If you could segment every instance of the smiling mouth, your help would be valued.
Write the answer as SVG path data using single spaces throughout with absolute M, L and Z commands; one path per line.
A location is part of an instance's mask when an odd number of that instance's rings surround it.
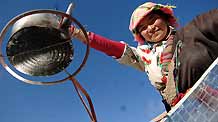
M 152 40 L 156 40 L 157 39 L 161 36 L 162 32 L 163 31 L 155 31 L 154 33 L 150 35 L 150 37 Z

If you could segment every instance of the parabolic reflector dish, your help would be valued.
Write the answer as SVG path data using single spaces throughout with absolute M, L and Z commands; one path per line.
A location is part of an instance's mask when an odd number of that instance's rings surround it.
M 44 27 L 32 26 L 30 27 L 26 27 L 21 29 L 12 35 L 9 40 L 6 48 L 6 52 L 9 60 L 12 65 L 19 71 L 25 74 L 35 76 L 46 76 L 53 75 L 61 71 L 67 67 L 70 63 L 72 61 L 73 55 L 73 48 L 71 40 L 67 35 L 66 33 L 59 30 L 55 28 L 50 27 Z

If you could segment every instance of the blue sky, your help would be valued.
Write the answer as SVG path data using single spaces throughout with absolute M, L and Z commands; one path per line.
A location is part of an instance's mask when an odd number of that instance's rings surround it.
M 94 104 L 97 116 L 99 122 L 147 122 L 160 113 L 164 111 L 164 107 L 161 102 L 161 98 L 149 82 L 145 74 L 132 68 L 118 64 L 115 60 L 95 50 L 91 49 L 91 51 L 86 65 L 83 70 L 76 77 L 90 94 Z M 13 77 L 0 66 L 0 79 L 1 83 L 0 88 L 0 121 L 3 122 L 89 122 L 90 120 L 77 95 L 70 81 L 62 84 L 53 86 L 36 86 L 23 83 Z M 83 24 L 86 28 L 88 30 L 112 39 L 119 41 L 124 41 L 133 46 L 137 45 L 128 29 L 129 20 L 132 12 L 137 6 L 147 1 L 144 0 L 130 0 L 126 1 L 110 0 L 52 0 L 21 0 L 17 1 L 11 0 L 1 1 L 0 8 L 0 28 L 2 29 L 10 19 L 23 12 L 35 9 L 53 9 L 57 8 L 58 10 L 65 11 L 69 2 L 74 2 L 76 5 L 73 16 Z M 179 21 L 181 26 L 183 26 L 193 19 L 193 17 L 201 13 L 218 7 L 218 0 L 167 0 L 153 0 L 153 2 L 176 5 L 175 14 Z

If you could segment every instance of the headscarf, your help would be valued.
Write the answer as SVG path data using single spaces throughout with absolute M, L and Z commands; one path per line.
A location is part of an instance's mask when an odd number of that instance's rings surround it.
M 171 6 L 167 5 L 158 4 L 151 2 L 146 2 L 135 9 L 131 17 L 130 22 L 129 28 L 131 32 L 132 32 L 135 39 L 137 41 L 141 44 L 145 43 L 144 42 L 144 39 L 142 39 L 140 33 L 138 33 L 137 27 L 144 17 L 146 16 L 153 11 L 158 10 L 162 11 L 165 14 L 170 16 L 166 19 L 168 19 L 168 24 L 169 22 L 170 26 L 177 26 L 176 18 L 174 16 L 172 8 L 175 8 L 175 6 Z

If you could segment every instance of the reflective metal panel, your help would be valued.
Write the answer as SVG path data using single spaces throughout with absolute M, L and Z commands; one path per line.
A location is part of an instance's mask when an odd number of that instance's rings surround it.
M 182 100 L 169 112 L 167 117 L 162 120 L 161 122 L 217 122 L 218 120 L 218 57 L 214 62 L 207 70 L 202 76 L 195 84 Z

